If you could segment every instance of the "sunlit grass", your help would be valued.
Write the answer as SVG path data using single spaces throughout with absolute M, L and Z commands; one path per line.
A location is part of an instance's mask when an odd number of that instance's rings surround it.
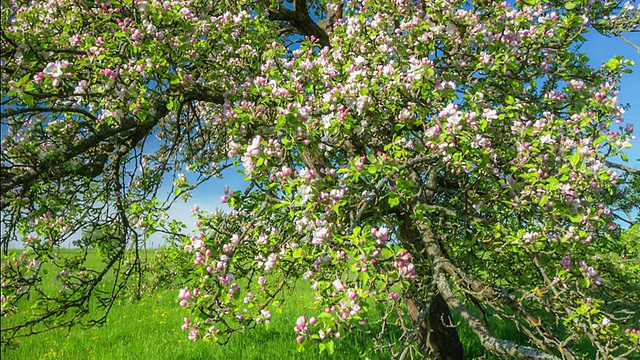
M 188 340 L 187 333 L 181 330 L 184 316 L 189 316 L 177 303 L 177 289 L 161 291 L 136 303 L 118 303 L 111 310 L 105 325 L 88 329 L 74 328 L 69 332 L 62 328 L 31 337 L 21 339 L 17 349 L 2 349 L 2 359 L 16 360 L 27 359 L 173 359 L 262 359 L 322 359 L 330 357 L 325 353 L 320 355 L 316 348 L 302 353 L 297 352 L 293 325 L 299 315 L 316 316 L 322 311 L 314 302 L 314 294 L 308 284 L 301 282 L 287 298 L 281 312 L 274 310 L 271 325 L 267 327 L 262 326 L 242 334 L 235 334 L 225 347 L 200 341 L 195 343 Z M 364 337 L 361 333 L 344 334 L 336 344 L 334 359 L 359 359 L 364 348 L 373 345 L 373 339 Z M 461 326 L 459 331 L 467 358 L 495 359 L 486 355 L 477 338 L 468 327 Z M 495 322 L 492 326 L 500 335 L 520 342 L 525 341 L 510 324 Z M 97 268 L 102 262 L 95 252 L 89 251 L 86 262 Z M 369 359 L 388 359 L 390 354 L 368 354 Z M 3 319 L 3 326 L 11 321 Z
M 311 351 L 300 353 L 296 351 L 295 335 L 292 326 L 299 315 L 317 313 L 317 309 L 309 308 L 312 301 L 309 292 L 301 292 L 291 298 L 291 307 L 284 308 L 282 313 L 274 313 L 271 325 L 267 328 L 259 328 L 233 337 L 227 345 L 219 346 L 203 342 L 193 343 L 187 339 L 187 334 L 180 329 L 185 315 L 184 310 L 177 305 L 176 291 L 164 291 L 136 304 L 123 304 L 114 306 L 105 325 L 84 330 L 75 327 L 68 335 L 66 330 L 55 330 L 32 337 L 21 339 L 19 349 L 2 349 L 2 359 L 318 359 L 318 354 Z M 336 350 L 342 359 L 357 359 L 361 345 L 357 340 L 348 337 L 337 343 Z

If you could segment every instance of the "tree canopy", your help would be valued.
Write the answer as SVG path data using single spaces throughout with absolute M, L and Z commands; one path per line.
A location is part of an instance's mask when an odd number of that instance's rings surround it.
M 2 157 L 0 188 L 3 232 L 2 317 L 20 317 L 27 297 L 37 297 L 38 308 L 15 325 L 2 327 L 2 342 L 65 325 L 101 323 L 117 297 L 140 298 L 168 279 L 181 288 L 176 302 L 189 316 L 183 327 L 191 340 L 224 343 L 233 334 L 268 323 L 275 307 L 286 306 L 286 288 L 300 279 L 310 282 L 324 311 L 309 319 L 301 315 L 291 329 L 300 346 L 331 350 L 340 333 L 358 330 L 378 339 L 375 349 L 403 359 L 412 350 L 441 359 L 460 359 L 463 355 L 455 326 L 465 322 L 491 353 L 525 359 L 582 358 L 575 345 L 587 341 L 599 358 L 633 355 L 640 347 L 640 252 L 637 215 L 640 189 L 639 171 L 619 162 L 635 135 L 616 94 L 621 76 L 632 68 L 633 61 L 618 56 L 595 68 L 580 48 L 590 30 L 614 37 L 640 30 L 639 7 L 616 1 L 407 1 L 139 1 L 2 1 L 1 61 Z M 197 232 L 186 236 L 184 224 L 165 216 L 170 206 L 229 167 L 241 169 L 248 185 L 245 189 L 224 188 L 227 208 L 212 212 L 196 210 Z M 99 248 L 105 267 L 87 269 L 81 256 L 60 253 L 60 244 L 80 233 L 78 248 Z M 163 233 L 174 245 L 153 265 L 140 256 L 141 245 L 154 233 Z M 488 315 L 512 323 L 530 340 L 524 345 L 496 337 L 487 320 Z M 44 265 L 56 272 L 58 292 L 43 291 Z M 7 256 L 10 241 L 22 242 L 25 251 Z M 167 197 L 160 188 L 168 182 L 173 185 Z

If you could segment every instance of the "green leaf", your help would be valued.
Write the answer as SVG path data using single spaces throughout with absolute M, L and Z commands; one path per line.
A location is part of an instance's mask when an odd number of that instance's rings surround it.
M 577 152 L 573 153 L 569 159 L 570 162 L 574 167 L 577 166 L 580 160 L 580 154 Z
M 326 349 L 327 351 L 331 356 L 334 352 L 334 344 L 333 340 L 329 340 L 331 341 L 326 342 Z
M 383 248 L 381 251 L 382 254 L 384 258 L 391 258 L 393 255 L 393 251 L 391 249 L 387 248 Z
M 359 279 L 363 285 L 368 283 L 370 276 L 367 272 L 360 272 L 358 276 L 359 276 Z
M 401 200 L 397 197 L 393 197 L 388 199 L 389 206 L 392 208 L 399 205 L 400 201 Z
M 593 141 L 593 145 L 597 145 L 609 139 L 607 137 L 603 135 L 603 136 L 598 137 L 597 139 Z
M 587 304 L 583 304 L 577 309 L 576 309 L 575 313 L 578 315 L 583 315 L 587 313 L 589 309 L 589 306 Z
M 548 201 L 549 200 L 549 196 L 543 196 L 540 201 L 539 204 L 540 207 L 543 207 Z
M 591 287 L 590 286 L 590 282 L 589 279 L 585 278 L 582 278 L 580 281 L 580 287 L 587 288 Z
M 30 76 L 29 74 L 28 74 L 24 76 L 14 85 L 17 87 L 19 87 L 26 83 Z
M 34 100 L 33 96 L 32 96 L 28 94 L 23 94 L 22 98 L 23 100 L 28 106 L 33 107 L 34 105 Z
M 611 71 L 615 71 L 616 70 L 620 67 L 623 56 L 616 56 L 612 58 L 604 64 L 607 69 Z
M 567 2 L 566 4 L 565 2 L 565 7 L 567 10 L 571 10 L 575 9 L 577 5 L 575 3 L 571 2 Z
M 485 119 L 481 119 L 479 125 L 480 123 L 480 129 L 481 131 L 485 131 L 488 125 L 488 121 Z
M 509 104 L 513 104 L 515 102 L 515 98 L 513 96 L 509 95 L 508 94 L 505 98 L 505 103 L 511 105 Z
M 620 155 L 621 159 L 625 162 L 628 162 L 628 155 L 625 153 L 620 153 Z

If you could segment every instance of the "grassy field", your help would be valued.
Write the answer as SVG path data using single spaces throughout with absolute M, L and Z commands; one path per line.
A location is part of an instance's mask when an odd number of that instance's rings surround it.
M 325 353 L 320 355 L 315 349 L 301 353 L 297 352 L 293 325 L 300 314 L 311 316 L 318 314 L 318 309 L 313 309 L 313 293 L 309 287 L 301 284 L 288 299 L 282 314 L 274 313 L 271 326 L 267 328 L 261 327 L 243 334 L 236 334 L 226 346 L 219 346 L 204 342 L 193 343 L 187 339 L 187 333 L 180 329 L 185 315 L 184 310 L 177 305 L 177 289 L 162 291 L 137 303 L 121 303 L 113 307 L 104 326 L 85 329 L 75 328 L 70 331 L 56 330 L 20 340 L 19 348 L 2 350 L 2 360 L 39 359 L 180 359 L 192 360 L 201 359 L 275 359 L 320 359 L 331 358 Z M 345 334 L 341 340 L 336 342 L 335 359 L 359 359 L 363 348 L 371 345 L 372 340 L 355 334 Z M 468 328 L 462 327 L 460 331 L 467 358 L 494 358 L 486 356 L 477 339 Z M 493 329 L 512 339 L 523 341 L 511 327 L 496 322 Z M 91 253 L 87 261 L 99 263 L 99 257 Z M 368 355 L 372 359 L 387 359 L 390 355 L 377 355 Z M 11 320 L 3 319 L 4 325 Z
M 313 352 L 297 353 L 295 349 L 295 338 L 292 327 L 298 315 L 297 310 L 310 303 L 301 297 L 290 299 L 296 302 L 294 310 L 286 311 L 274 318 L 273 324 L 267 329 L 258 329 L 235 337 L 225 346 L 215 346 L 209 343 L 201 342 L 194 343 L 188 340 L 185 333 L 180 328 L 183 322 L 184 310 L 177 306 L 176 291 L 166 291 L 148 298 L 137 304 L 124 304 L 113 307 L 105 326 L 87 329 L 74 329 L 68 334 L 62 329 L 21 340 L 19 348 L 2 352 L 2 359 L 168 359 L 310 359 L 319 358 Z M 359 345 L 347 339 L 336 349 L 340 353 L 354 354 L 345 358 L 356 358 Z

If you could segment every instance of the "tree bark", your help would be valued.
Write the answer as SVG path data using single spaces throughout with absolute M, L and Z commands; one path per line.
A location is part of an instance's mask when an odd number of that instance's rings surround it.
M 429 304 L 428 325 L 428 334 L 429 346 L 436 359 L 449 360 L 454 360 L 463 359 L 463 348 L 456 327 L 453 326 L 453 320 L 447 304 L 442 295 L 438 292 L 433 298 L 433 301 Z
M 415 301 L 411 293 L 407 293 L 405 299 L 408 312 L 414 326 L 418 328 L 417 340 L 419 348 L 425 353 L 429 353 L 434 359 L 443 360 L 462 360 L 464 357 L 464 351 L 457 330 L 453 325 L 453 321 L 450 310 L 445 300 L 440 292 L 436 292 L 431 298 L 430 303 L 423 305 L 423 308 Z M 416 228 L 412 226 L 409 216 L 405 214 L 400 229 L 400 234 L 402 241 L 411 244 L 414 249 L 413 255 L 418 256 L 424 253 L 421 249 L 420 234 Z M 423 311 L 427 311 L 426 316 L 420 316 Z M 423 319 L 419 326 L 416 324 Z
M 444 299 L 439 292 L 433 296 L 430 304 L 426 304 L 427 315 L 422 321 L 419 327 L 417 335 L 417 340 L 419 348 L 425 353 L 429 353 L 434 359 L 443 360 L 462 360 L 464 357 L 464 352 L 456 328 L 452 326 L 453 322 L 450 311 Z M 420 315 L 423 310 L 419 306 L 413 299 L 411 294 L 407 294 L 405 298 L 408 312 L 414 326 L 420 321 Z

